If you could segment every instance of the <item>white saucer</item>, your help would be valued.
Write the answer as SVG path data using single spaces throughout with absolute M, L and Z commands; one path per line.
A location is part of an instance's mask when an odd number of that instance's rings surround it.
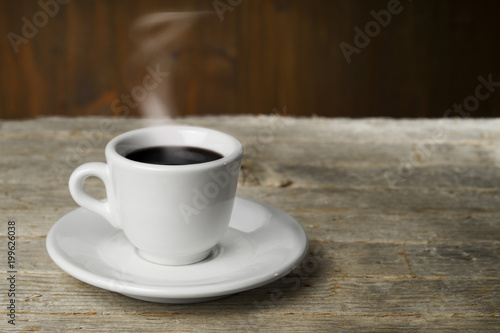
M 296 267 L 306 254 L 308 245 L 306 234 L 300 225 L 292 217 L 273 207 L 251 200 L 237 197 L 228 231 L 207 259 L 195 264 L 183 266 L 165 266 L 152 263 L 140 258 L 133 247 L 121 231 L 113 227 L 101 217 L 83 208 L 79 208 L 69 213 L 56 222 L 47 235 L 47 250 L 54 262 L 63 270 L 74 277 L 91 285 L 119 293 L 130 297 L 152 302 L 171 303 L 191 303 L 208 301 L 258 287 L 283 277 Z

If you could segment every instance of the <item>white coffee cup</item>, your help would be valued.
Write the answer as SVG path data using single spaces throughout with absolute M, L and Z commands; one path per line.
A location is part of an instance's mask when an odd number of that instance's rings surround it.
M 130 131 L 113 138 L 104 149 L 107 163 L 93 162 L 84 164 L 75 169 L 69 180 L 69 188 L 72 196 L 79 205 L 102 216 L 116 228 L 122 229 L 128 239 L 136 248 L 139 255 L 149 261 L 160 264 L 171 265 L 185 265 L 201 261 L 209 255 L 212 249 L 223 236 L 229 224 L 235 197 L 243 150 L 241 143 L 231 136 L 221 132 L 205 128 L 185 126 L 157 126 Z M 156 146 L 181 146 L 202 148 L 219 153 L 223 157 L 209 162 L 181 165 L 167 165 L 153 164 L 134 161 L 125 157 L 129 153 L 136 150 Z M 107 199 L 102 201 L 96 199 L 86 193 L 83 187 L 85 179 L 90 176 L 96 176 L 105 183 Z

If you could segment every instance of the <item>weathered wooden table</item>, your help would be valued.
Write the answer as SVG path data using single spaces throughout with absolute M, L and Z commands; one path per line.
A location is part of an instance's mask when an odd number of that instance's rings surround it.
M 22 121 L 2 121 L 0 129 L 0 207 L 2 219 L 0 273 L 1 304 L 0 331 L 89 332 L 273 331 L 404 332 L 500 331 L 500 120 L 396 120 L 298 119 L 270 116 L 240 117 L 177 118 L 176 123 L 197 125 L 219 129 L 235 136 L 244 144 L 246 151 L 238 194 L 267 203 L 286 211 L 301 223 L 310 241 L 309 255 L 288 277 L 262 287 L 204 304 L 170 305 L 143 302 L 85 284 L 65 273 L 52 262 L 45 249 L 46 234 L 57 220 L 77 207 L 66 188 L 69 175 L 78 164 L 90 161 L 104 161 L 103 149 L 108 140 L 119 133 L 147 125 L 139 119 L 85 118 L 70 119 L 50 118 Z M 15 226 L 15 254 L 8 258 L 8 226 Z M 95 195 L 104 195 L 103 186 L 97 181 L 88 180 L 87 189 Z M 15 326 L 9 323 L 11 299 L 15 301 Z M 15 280 L 11 281 L 9 271 L 15 271 Z

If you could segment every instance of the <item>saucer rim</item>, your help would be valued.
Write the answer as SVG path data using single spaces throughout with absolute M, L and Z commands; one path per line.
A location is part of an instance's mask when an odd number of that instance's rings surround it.
M 69 219 L 71 214 L 76 214 L 80 211 L 88 209 L 79 207 L 69 212 L 63 216 L 52 226 L 47 235 L 46 246 L 49 255 L 55 264 L 66 273 L 79 280 L 96 287 L 122 294 L 126 296 L 147 299 L 158 302 L 181 301 L 185 301 L 190 299 L 203 301 L 203 299 L 216 298 L 245 291 L 259 287 L 277 280 L 285 276 L 298 266 L 308 253 L 309 244 L 307 236 L 303 228 L 294 218 L 282 211 L 274 207 L 256 200 L 245 198 L 237 195 L 235 199 L 250 202 L 264 207 L 272 212 L 274 219 L 277 215 L 281 219 L 286 218 L 291 225 L 286 227 L 295 229 L 299 231 L 299 235 L 301 248 L 297 250 L 298 255 L 293 258 L 289 258 L 285 265 L 280 265 L 268 273 L 263 275 L 256 279 L 251 277 L 244 279 L 239 279 L 232 281 L 219 282 L 213 286 L 219 287 L 218 290 L 193 291 L 189 292 L 189 289 L 198 289 L 204 286 L 203 284 L 190 286 L 166 286 L 150 285 L 137 283 L 124 285 L 114 284 L 108 278 L 80 267 L 71 260 L 68 255 L 58 249 L 57 243 L 55 239 L 58 227 Z

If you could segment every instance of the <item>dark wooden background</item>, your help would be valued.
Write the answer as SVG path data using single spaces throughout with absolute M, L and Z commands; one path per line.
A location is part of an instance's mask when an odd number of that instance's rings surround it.
M 391 22 L 370 40 L 369 44 L 347 62 L 339 46 L 343 42 L 353 44 L 356 26 L 364 30 L 365 25 L 374 19 L 370 12 L 386 9 L 390 1 L 334 0 L 217 0 L 232 7 L 223 14 L 224 21 L 215 15 L 183 37 L 184 42 L 165 52 L 164 56 L 171 64 L 169 79 L 175 104 L 174 115 L 206 114 L 269 114 L 274 109 L 293 115 L 347 116 L 352 117 L 380 116 L 399 117 L 442 117 L 446 110 L 474 95 L 479 76 L 488 77 L 491 73 L 493 81 L 500 82 L 500 9 L 500 2 L 493 0 L 472 1 L 468 0 L 400 0 L 401 13 L 392 15 Z M 0 0 L 0 118 L 25 118 L 43 115 L 111 115 L 117 112 L 110 106 L 125 94 L 136 84 L 129 60 L 135 51 L 129 32 L 133 21 L 144 14 L 173 11 L 214 10 L 214 0 L 143 0 L 73 0 L 59 6 L 57 13 L 48 19 L 27 42 L 19 45 L 17 54 L 7 36 L 12 32 L 22 37 L 23 18 L 31 22 L 42 7 L 37 0 Z M 500 86 L 490 96 L 462 117 L 500 116 Z M 139 108 L 131 108 L 125 114 L 140 115 Z M 56 0 L 41 0 L 50 4 Z

